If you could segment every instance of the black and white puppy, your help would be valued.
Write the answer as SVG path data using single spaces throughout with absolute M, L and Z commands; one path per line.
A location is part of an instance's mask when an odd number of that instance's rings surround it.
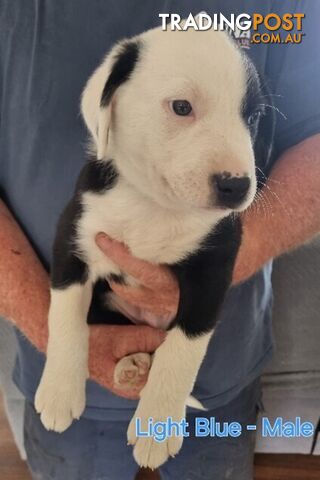
M 165 421 L 169 416 L 176 422 L 185 416 L 186 405 L 217 320 L 217 316 L 230 283 L 235 259 L 241 238 L 241 226 L 236 212 L 245 210 L 254 199 L 257 187 L 255 152 L 262 167 L 268 161 L 272 128 L 264 126 L 264 108 L 259 77 L 251 62 L 226 33 L 213 31 L 197 32 L 191 29 L 185 32 L 155 29 L 116 45 L 88 81 L 82 97 L 82 113 L 93 140 L 96 154 L 82 170 L 73 197 L 61 217 L 54 247 L 49 322 L 49 340 L 46 365 L 36 396 L 36 408 L 45 427 L 60 432 L 68 428 L 73 420 L 80 417 L 85 406 L 85 385 L 88 374 L 88 333 L 87 316 L 95 283 L 100 279 L 121 276 L 128 284 L 135 283 L 101 252 L 95 242 L 96 233 L 104 231 L 113 238 L 126 244 L 134 256 L 153 263 L 169 265 L 178 279 L 181 293 L 178 314 L 170 326 L 166 339 L 155 353 L 147 384 L 143 390 L 135 416 L 141 418 L 143 425 L 151 417 L 156 421 Z M 174 436 L 159 444 L 151 438 L 136 438 L 134 417 L 128 429 L 128 442 L 135 445 L 134 454 L 139 465 L 155 468 L 179 451 L 183 439 Z

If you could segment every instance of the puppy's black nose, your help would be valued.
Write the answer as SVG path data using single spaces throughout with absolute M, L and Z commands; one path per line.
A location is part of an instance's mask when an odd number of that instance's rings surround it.
M 218 202 L 221 206 L 225 206 L 230 208 L 234 208 L 241 204 L 241 203 L 245 198 L 249 190 L 250 186 L 250 178 L 246 176 L 238 177 L 233 177 L 228 174 L 217 174 L 213 176 L 213 182 L 216 192 Z

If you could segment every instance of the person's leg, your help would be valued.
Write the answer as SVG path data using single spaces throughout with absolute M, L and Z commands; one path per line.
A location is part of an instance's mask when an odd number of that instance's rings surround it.
M 247 425 L 255 424 L 257 416 L 258 406 L 261 400 L 260 380 L 256 381 L 242 391 L 238 397 L 228 404 L 215 410 L 190 414 L 186 417 L 189 424 L 190 437 L 184 439 L 183 447 L 180 452 L 175 458 L 170 460 L 160 468 L 161 480 L 174 480 L 178 479 L 191 480 L 253 480 L 253 461 L 255 438 L 254 432 L 245 430 Z M 225 423 L 238 422 L 242 425 L 242 434 L 236 438 L 230 436 L 225 438 L 209 437 L 194 437 L 194 431 L 195 417 L 204 417 L 208 418 L 215 417 L 216 422 Z
M 131 448 L 127 446 L 127 438 L 126 433 L 128 422 L 115 422 L 98 421 L 82 418 L 72 424 L 70 428 L 61 434 L 45 430 L 32 404 L 26 402 L 25 413 L 24 438 L 28 464 L 34 480 L 133 480 L 138 469 L 133 457 Z

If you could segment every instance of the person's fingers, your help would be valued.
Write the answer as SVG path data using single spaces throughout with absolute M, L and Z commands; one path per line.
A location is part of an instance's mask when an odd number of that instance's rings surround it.
M 148 353 L 152 353 L 159 347 L 166 337 L 166 332 L 147 326 L 133 326 L 130 332 L 127 331 L 126 335 L 119 336 L 113 344 L 112 347 L 114 357 L 118 360 L 133 353 L 143 352 Z
M 90 334 L 89 351 L 89 360 L 88 365 L 90 376 L 90 378 L 110 389 L 113 384 L 113 378 L 116 361 L 111 350 L 110 339 L 113 332 L 109 330 L 109 326 L 99 325 L 91 325 L 89 330 Z
M 146 324 L 151 326 L 155 328 L 159 328 L 166 331 L 176 316 L 176 312 L 173 308 L 171 312 L 163 311 L 162 307 L 160 313 L 156 312 L 154 307 L 150 307 L 149 309 L 142 307 L 138 307 L 133 305 L 119 296 L 115 294 L 112 298 L 112 304 L 119 312 L 134 323 L 137 324 Z
M 168 297 L 157 294 L 150 290 L 143 287 L 131 287 L 110 282 L 110 286 L 115 293 L 124 300 L 128 303 L 132 305 L 141 309 L 145 309 L 156 314 L 169 314 L 175 315 L 176 313 L 178 301 L 174 298 L 172 302 L 169 301 Z
M 96 237 L 96 242 L 99 248 L 116 264 L 124 271 L 138 280 L 142 284 L 152 289 L 165 288 L 171 289 L 175 282 L 175 278 L 168 268 L 152 264 L 143 260 L 132 256 L 127 247 L 123 244 L 112 239 L 103 233 L 99 233 Z

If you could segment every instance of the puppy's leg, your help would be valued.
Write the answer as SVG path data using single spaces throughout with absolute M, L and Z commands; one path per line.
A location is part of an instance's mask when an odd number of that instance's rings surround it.
M 147 431 L 148 418 L 152 418 L 153 422 L 167 422 L 169 416 L 173 421 L 179 422 L 185 417 L 186 405 L 187 400 L 193 388 L 196 377 L 206 351 L 212 332 L 203 334 L 193 337 L 187 337 L 180 327 L 175 327 L 168 334 L 163 344 L 156 350 L 148 381 L 141 393 L 141 398 L 137 409 L 128 429 L 128 443 L 135 445 L 134 456 L 138 464 L 143 467 L 156 468 L 165 462 L 169 456 L 174 456 L 180 450 L 183 440 L 181 436 L 172 435 L 160 443 L 151 437 L 137 437 L 136 426 L 136 419 L 140 419 L 142 430 Z
M 51 289 L 51 302 L 49 314 L 49 338 L 46 363 L 42 378 L 36 394 L 35 403 L 36 410 L 41 414 L 41 420 L 46 429 L 61 432 L 68 428 L 74 419 L 78 419 L 84 410 L 85 404 L 85 387 L 88 374 L 88 336 L 87 315 L 91 297 L 91 283 L 89 279 L 85 284 L 76 283 L 62 289 Z
M 159 444 L 152 438 L 136 436 L 136 419 L 140 418 L 142 427 L 146 427 L 149 417 L 155 421 L 167 422 L 168 417 L 177 422 L 184 418 L 187 403 L 213 331 L 227 290 L 231 282 L 233 266 L 239 246 L 241 237 L 241 226 L 239 218 L 228 217 L 219 223 L 217 234 L 213 231 L 202 245 L 203 248 L 190 257 L 172 267 L 179 281 L 180 291 L 180 299 L 178 312 L 175 322 L 175 327 L 169 331 L 165 340 L 156 351 L 147 384 L 142 391 L 140 401 L 134 417 L 129 426 L 128 433 L 128 442 L 135 445 L 134 455 L 139 465 L 155 468 L 165 462 L 169 456 L 173 456 L 180 450 L 183 438 L 174 435 Z

